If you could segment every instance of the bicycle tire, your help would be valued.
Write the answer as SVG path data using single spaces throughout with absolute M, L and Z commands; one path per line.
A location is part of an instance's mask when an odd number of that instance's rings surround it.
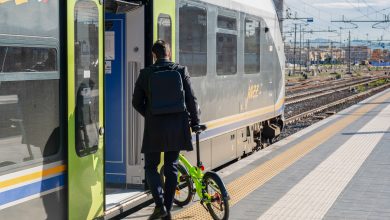
M 194 194 L 194 185 L 192 180 L 187 170 L 183 165 L 179 163 L 178 166 L 178 185 L 176 189 L 174 200 L 173 203 L 181 207 L 182 207 L 188 204 L 192 201 Z M 164 169 L 164 165 L 160 170 L 160 177 L 164 187 L 165 184 Z M 187 194 L 182 198 L 180 198 L 176 195 L 187 192 Z
M 206 173 L 203 178 L 203 182 L 205 187 L 206 192 L 212 197 L 212 201 L 211 202 L 206 204 L 207 207 L 210 214 L 214 220 L 227 220 L 229 217 L 229 210 L 230 212 L 229 203 L 229 198 L 226 197 L 228 196 L 223 196 L 222 192 L 222 189 L 225 190 L 225 186 L 223 184 L 221 180 L 217 175 L 213 175 L 212 173 Z M 217 211 L 221 212 L 219 213 L 215 212 Z

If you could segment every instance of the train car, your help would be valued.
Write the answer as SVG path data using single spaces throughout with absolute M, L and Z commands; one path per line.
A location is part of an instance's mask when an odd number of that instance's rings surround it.
M 172 59 L 188 67 L 201 110 L 201 120 L 210 127 L 201 137 L 201 157 L 207 169 L 213 169 L 254 151 L 273 141 L 283 127 L 284 89 L 284 59 L 283 46 L 278 20 L 272 0 L 259 2 L 255 0 L 150 0 L 146 1 L 124 0 L 2 0 L 0 6 L 0 219 L 94 219 L 111 218 L 150 199 L 144 178 L 142 155 L 140 151 L 143 129 L 143 118 L 131 108 L 132 91 L 140 69 L 152 63 L 151 46 L 155 40 L 162 39 L 170 43 L 172 48 Z M 189 159 L 194 160 L 194 152 L 183 152 Z

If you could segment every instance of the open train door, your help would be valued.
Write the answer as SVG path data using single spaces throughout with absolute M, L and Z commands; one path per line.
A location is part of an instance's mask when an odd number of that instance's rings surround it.
M 103 8 L 102 1 L 98 0 L 67 0 L 67 55 L 68 71 L 67 75 L 68 91 L 68 195 L 68 219 L 93 219 L 103 216 L 104 212 L 104 179 L 103 140 L 103 32 L 104 28 L 103 21 Z

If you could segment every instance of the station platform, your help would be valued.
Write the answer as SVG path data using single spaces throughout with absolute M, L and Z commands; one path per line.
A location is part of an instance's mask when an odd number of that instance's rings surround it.
M 230 219 L 281 219 L 285 220 L 322 219 L 376 219 L 381 220 L 390 219 L 390 90 L 386 90 L 303 130 L 278 142 L 263 150 L 245 158 L 219 171 L 230 193 Z M 175 207 L 173 214 L 174 219 L 212 219 L 198 201 L 184 208 Z M 150 206 L 125 218 L 126 219 L 147 219 L 154 207 Z

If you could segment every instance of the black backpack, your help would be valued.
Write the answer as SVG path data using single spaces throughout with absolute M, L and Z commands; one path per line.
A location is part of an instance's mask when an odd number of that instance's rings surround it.
M 177 71 L 178 65 L 174 64 L 170 66 L 159 67 L 159 66 L 152 67 L 152 72 L 149 79 L 149 90 L 150 110 L 153 115 L 158 115 L 167 114 L 178 113 L 186 111 L 185 98 L 185 94 L 181 74 Z

